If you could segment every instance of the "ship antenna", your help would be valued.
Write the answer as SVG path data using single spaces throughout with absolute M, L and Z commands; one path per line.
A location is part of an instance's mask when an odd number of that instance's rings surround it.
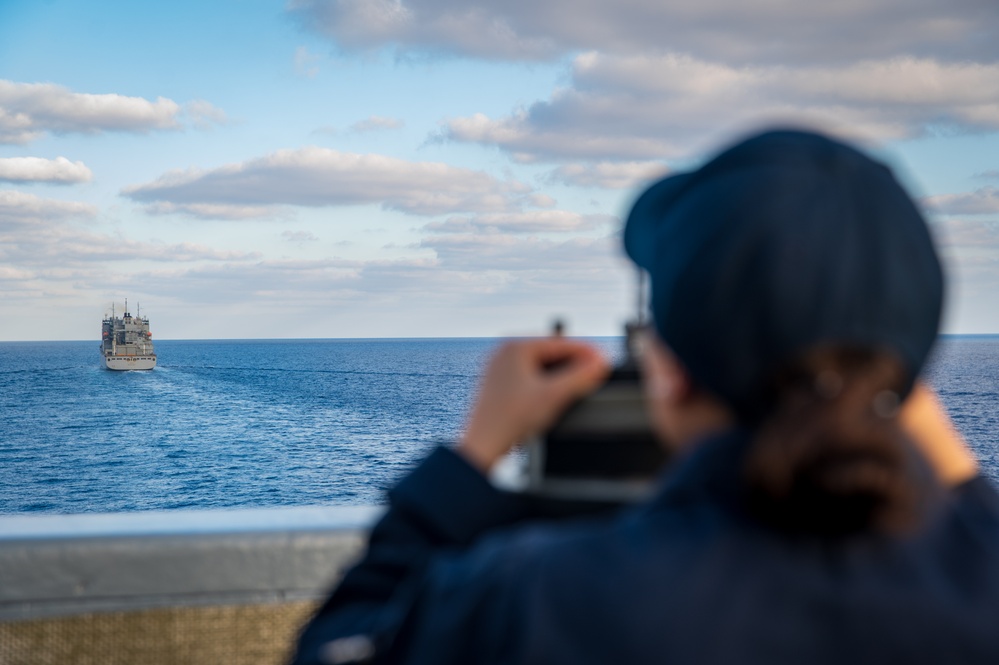
M 636 318 L 632 321 L 625 324 L 625 344 L 626 364 L 633 364 L 637 362 L 641 354 L 641 348 L 640 334 L 646 324 L 647 303 L 646 299 L 647 277 L 645 271 L 639 268 L 637 272 L 638 279 L 637 283 Z

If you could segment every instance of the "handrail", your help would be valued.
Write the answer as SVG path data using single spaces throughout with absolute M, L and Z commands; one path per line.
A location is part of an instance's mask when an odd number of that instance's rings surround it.
M 16 620 L 77 614 L 85 612 L 126 610 L 179 605 L 212 605 L 320 599 L 362 549 L 367 530 L 384 509 L 373 506 L 339 507 L 306 507 L 193 511 L 189 510 L 105 514 L 0 516 L 0 620 Z

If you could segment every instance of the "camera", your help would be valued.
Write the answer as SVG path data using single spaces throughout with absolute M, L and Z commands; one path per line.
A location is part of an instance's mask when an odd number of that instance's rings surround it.
M 658 477 L 668 463 L 668 452 L 653 432 L 643 396 L 640 371 L 640 324 L 629 324 L 626 328 L 624 361 L 614 368 L 608 378 L 597 390 L 570 406 L 554 426 L 535 440 L 527 443 L 512 473 L 513 481 L 505 484 L 520 491 L 531 504 L 535 514 L 544 517 L 560 517 L 614 510 L 649 496 Z

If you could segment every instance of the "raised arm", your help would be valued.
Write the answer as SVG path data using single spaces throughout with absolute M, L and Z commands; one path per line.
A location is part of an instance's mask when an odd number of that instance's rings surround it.
M 576 341 L 552 338 L 510 342 L 501 347 L 489 364 L 456 454 L 447 448 L 438 449 L 389 493 L 389 510 L 372 531 L 367 550 L 361 561 L 350 570 L 302 634 L 295 664 L 365 662 L 390 650 L 411 609 L 421 583 L 437 554 L 459 552 L 471 546 L 484 532 L 523 519 L 525 510 L 516 496 L 494 490 L 483 474 L 515 445 L 551 424 L 572 400 L 595 388 L 607 371 L 607 364 L 595 348 Z M 442 650 L 438 654 L 442 662 L 447 660 Z
M 937 396 L 929 387 L 922 383 L 918 383 L 903 405 L 900 414 L 901 424 L 931 465 L 944 485 L 954 487 L 971 479 L 978 474 L 978 465 L 974 456 L 946 413 Z

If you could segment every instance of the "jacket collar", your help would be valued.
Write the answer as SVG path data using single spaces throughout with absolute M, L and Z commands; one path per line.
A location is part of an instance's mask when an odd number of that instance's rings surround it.
M 677 459 L 665 473 L 651 502 L 653 506 L 669 503 L 704 500 L 723 503 L 734 507 L 743 503 L 743 469 L 745 457 L 752 441 L 751 432 L 742 428 L 734 428 L 712 436 L 692 445 L 690 450 Z

